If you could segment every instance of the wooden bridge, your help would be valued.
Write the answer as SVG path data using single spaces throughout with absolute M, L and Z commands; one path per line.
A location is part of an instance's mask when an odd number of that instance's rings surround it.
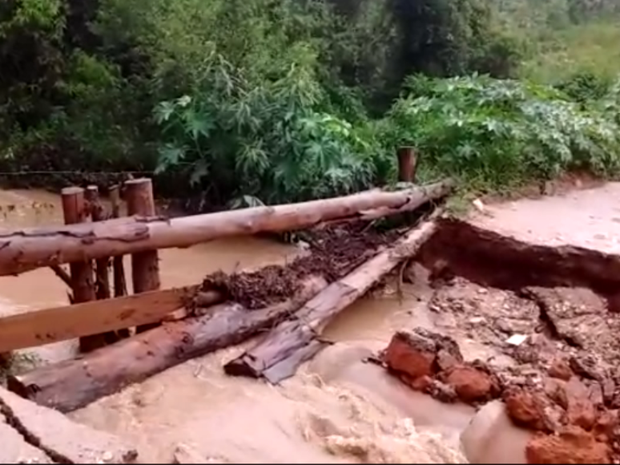
M 263 311 L 243 312 L 231 303 L 219 323 L 214 316 L 207 326 L 205 318 L 188 318 L 188 300 L 201 300 L 203 306 L 221 304 L 226 297 L 215 291 L 201 292 L 198 285 L 175 289 L 160 289 L 158 249 L 186 247 L 225 236 L 246 235 L 267 231 L 287 231 L 352 220 L 368 220 L 413 210 L 430 201 L 444 196 L 453 188 L 450 181 L 390 192 L 377 189 L 347 196 L 294 204 L 252 208 L 168 219 L 156 216 L 151 179 L 134 179 L 126 182 L 122 188 L 115 186 L 108 190 L 112 209 L 106 210 L 102 205 L 97 187 L 68 187 L 61 192 L 65 226 L 50 228 L 33 228 L 0 233 L 0 276 L 15 275 L 42 267 L 50 267 L 71 289 L 71 304 L 0 318 L 0 353 L 71 339 L 79 338 L 82 355 L 77 358 L 9 378 L 9 389 L 38 403 L 67 411 L 80 407 L 130 382 L 136 382 L 177 363 L 221 347 L 222 327 L 237 328 L 238 335 L 227 341 L 228 345 L 240 342 L 252 332 L 252 319 L 263 322 L 298 308 L 325 286 L 309 282 L 299 297 Z M 415 158 L 412 149 L 400 149 L 399 153 L 399 176 L 401 181 L 412 182 L 415 172 Z M 405 256 L 390 254 L 372 265 L 387 272 Z M 131 255 L 131 278 L 134 295 L 128 295 L 122 255 Z M 407 244 L 418 244 L 432 232 L 432 227 L 428 226 L 404 239 Z M 128 371 L 134 360 L 158 360 L 147 364 L 137 373 Z M 97 389 L 68 388 L 69 384 L 83 386 L 97 384 Z M 120 217 L 122 200 L 126 202 L 127 217 Z M 373 284 L 364 278 L 362 290 Z M 68 263 L 69 272 L 61 267 Z

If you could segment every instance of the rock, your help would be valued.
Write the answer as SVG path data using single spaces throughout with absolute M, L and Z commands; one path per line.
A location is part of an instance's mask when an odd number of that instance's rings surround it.
M 523 295 L 538 303 L 539 308 L 550 324 L 555 333 L 571 346 L 583 349 L 589 354 L 586 358 L 591 358 L 590 354 L 595 353 L 604 360 L 615 358 L 616 329 L 608 317 L 607 304 L 605 300 L 588 288 L 566 287 L 547 288 L 537 287 L 528 287 L 522 290 Z M 573 358 L 570 363 L 572 370 L 577 374 L 595 379 L 599 379 L 589 367 L 582 373 L 578 371 L 579 367 L 574 366 Z
M 494 400 L 481 407 L 461 435 L 461 442 L 466 456 L 470 463 L 487 464 L 526 464 L 525 447 L 534 434 L 527 430 L 515 426 L 506 413 L 504 405 L 500 400 Z
M 603 395 L 604 404 L 609 406 L 612 403 L 614 396 L 616 386 L 614 380 L 609 377 L 605 377 L 601 383 Z
M 569 360 L 569 364 L 574 373 L 583 377 L 595 380 L 599 380 L 604 378 L 601 373 L 600 369 L 597 362 L 594 357 L 587 355 L 585 356 L 572 356 Z
M 539 434 L 528 442 L 526 449 L 526 456 L 529 464 L 606 464 L 611 463 L 611 449 L 607 444 L 597 441 L 593 435 L 578 427 L 572 426 L 568 426 L 557 435 L 547 435 Z
M 463 358 L 457 343 L 450 337 L 429 331 L 423 328 L 416 328 L 410 332 L 400 331 L 394 334 L 383 356 L 384 361 L 391 370 L 405 374 L 413 379 L 423 376 L 430 376 L 434 374 L 443 366 L 462 362 Z M 441 353 L 441 360 L 438 359 Z
M 601 383 L 595 381 L 590 384 L 589 389 L 589 399 L 595 407 L 601 407 L 605 406 L 603 389 Z
M 404 382 L 410 386 L 414 390 L 422 392 L 427 392 L 432 383 L 433 379 L 426 375 L 413 379 L 407 377 Z
M 432 380 L 426 391 L 429 394 L 434 398 L 442 402 L 446 403 L 450 403 L 454 402 L 458 399 L 458 395 L 453 387 L 442 382 L 437 380 Z
M 442 377 L 444 382 L 449 386 L 453 387 L 459 398 L 465 402 L 470 403 L 489 400 L 495 397 L 499 394 L 499 386 L 496 380 L 490 375 L 482 370 L 466 365 L 457 365 L 448 370 Z
M 405 374 L 413 380 L 420 377 L 433 375 L 434 365 L 437 351 L 434 341 L 428 339 L 420 336 L 414 333 L 401 332 L 397 332 L 392 338 L 384 354 L 384 361 L 391 370 Z
M 442 349 L 438 352 L 436 361 L 438 366 L 441 371 L 445 371 L 448 370 L 456 365 L 460 362 L 456 357 L 445 349 Z
M 596 412 L 594 406 L 590 400 L 586 398 L 568 398 L 568 407 L 566 411 L 566 423 L 570 425 L 575 425 L 587 430 L 593 429 L 596 419 Z
M 38 405 L 0 387 L 0 410 L 14 427 L 24 436 L 34 443 L 57 463 L 132 463 L 137 457 L 137 451 L 120 438 L 108 433 L 96 430 L 74 422 L 60 412 Z
M 606 410 L 601 412 L 598 416 L 593 430 L 596 436 L 599 440 L 606 441 L 604 440 L 613 441 L 618 435 L 618 426 L 620 426 L 620 419 L 617 410 Z
M 546 401 L 544 393 L 535 392 L 517 387 L 512 387 L 505 391 L 503 397 L 508 415 L 516 425 L 540 431 L 553 431 L 555 428 L 555 420 L 551 411 L 550 407 Z
M 49 464 L 54 463 L 43 451 L 26 442 L 23 436 L 17 431 L 6 423 L 4 416 L 0 414 L 0 459 L 4 464 L 19 463 L 44 463 Z
M 559 357 L 554 359 L 548 371 L 549 376 L 563 380 L 568 381 L 573 375 L 572 371 L 567 360 Z
M 547 378 L 544 382 L 544 390 L 546 395 L 554 402 L 560 406 L 564 409 L 568 408 L 568 400 L 566 392 L 566 382 L 560 379 L 554 378 Z

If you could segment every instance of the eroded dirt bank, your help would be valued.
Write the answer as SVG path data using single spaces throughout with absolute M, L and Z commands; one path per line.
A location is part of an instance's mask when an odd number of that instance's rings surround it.
M 328 327 L 325 336 L 336 343 L 308 363 L 298 375 L 274 388 L 256 380 L 224 376 L 222 366 L 252 343 L 225 350 L 180 365 L 71 414 L 72 418 L 96 428 L 119 434 L 135 442 L 142 462 L 171 463 L 237 462 L 352 463 L 462 463 L 527 463 L 526 448 L 536 434 L 546 436 L 550 428 L 517 428 L 504 408 L 502 389 L 496 399 L 479 410 L 463 402 L 446 403 L 415 390 L 380 366 L 362 361 L 386 347 L 396 330 L 421 328 L 450 336 L 456 341 L 465 360 L 478 359 L 494 370 L 503 386 L 511 384 L 532 390 L 554 413 L 543 421 L 555 420 L 557 427 L 572 423 L 568 401 L 557 403 L 545 391 L 550 377 L 561 392 L 568 393 L 562 382 L 588 394 L 571 397 L 587 412 L 594 411 L 594 424 L 587 422 L 584 431 L 593 435 L 603 412 L 615 412 L 616 379 L 608 373 L 616 366 L 615 315 L 608 310 L 619 275 L 617 258 L 580 241 L 581 248 L 571 246 L 569 236 L 563 244 L 529 241 L 475 222 L 444 221 L 440 233 L 422 250 L 421 261 L 404 273 L 402 285 L 396 277 L 347 309 Z M 227 272 L 284 262 L 303 253 L 297 248 L 244 238 L 162 255 L 163 282 L 165 286 L 196 283 L 206 274 L 221 269 Z M 551 375 L 552 368 L 564 361 L 568 369 L 568 381 Z M 27 308 L 27 294 L 19 294 Z M 586 355 L 598 355 L 592 364 Z M 531 413 L 532 422 L 543 417 Z M 595 436 L 596 447 L 604 438 Z

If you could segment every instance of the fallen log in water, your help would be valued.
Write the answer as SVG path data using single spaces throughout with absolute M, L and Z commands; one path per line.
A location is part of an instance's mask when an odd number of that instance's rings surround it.
M 405 209 L 412 210 L 429 201 L 443 197 L 450 192 L 453 183 L 448 180 L 441 182 L 408 190 L 393 192 L 374 191 L 348 196 L 287 205 L 257 207 L 211 214 L 193 216 L 171 219 L 134 217 L 43 229 L 32 228 L 0 234 L 0 276 L 17 274 L 36 268 L 57 264 L 75 262 L 165 248 L 187 247 L 223 236 L 254 234 L 263 231 L 284 231 L 307 228 L 335 219 L 364 217 L 364 212 L 380 209 L 385 215 Z
M 21 375 L 8 376 L 8 389 L 41 405 L 51 407 L 63 412 L 71 411 L 82 407 L 102 397 L 116 392 L 128 385 L 145 379 L 170 367 L 225 347 L 237 344 L 276 324 L 328 285 L 322 278 L 311 278 L 306 281 L 301 291 L 291 299 L 267 308 L 249 311 L 235 303 L 225 303 L 212 308 L 209 314 L 199 317 L 191 317 L 181 321 L 172 322 L 92 352 L 79 358 L 41 367 Z
M 335 282 L 314 297 L 289 319 L 283 322 L 255 347 L 237 358 L 227 363 L 224 368 L 227 374 L 239 376 L 263 377 L 274 384 L 293 375 L 299 365 L 316 354 L 327 343 L 320 338 L 320 334 L 323 329 L 335 315 L 367 292 L 370 287 L 404 260 L 414 255 L 436 229 L 435 221 L 427 221 L 410 231 L 397 242 L 395 246 L 380 253 L 340 280 Z

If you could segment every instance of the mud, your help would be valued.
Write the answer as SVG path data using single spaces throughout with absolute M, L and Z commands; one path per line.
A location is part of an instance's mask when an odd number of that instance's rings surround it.
M 227 274 L 219 271 L 206 276 L 201 287 L 202 291 L 216 290 L 250 310 L 267 307 L 268 305 L 284 301 L 298 293 L 306 278 L 313 276 L 321 277 L 330 283 L 342 278 L 376 254 L 381 247 L 386 246 L 397 240 L 401 231 L 396 230 L 378 231 L 365 222 L 355 224 L 341 225 L 307 231 L 303 236 L 308 239 L 306 253 L 283 265 L 271 265 L 252 272 L 238 272 Z
M 617 372 L 620 343 L 617 338 L 620 321 L 618 313 L 609 311 L 607 300 L 590 289 L 581 287 L 552 287 L 528 286 L 511 290 L 482 286 L 459 276 L 438 283 L 428 306 L 436 316 L 436 325 L 443 336 L 453 336 L 466 346 L 468 341 L 480 342 L 489 349 L 477 352 L 478 359 L 463 362 L 460 356 L 448 358 L 449 366 L 442 366 L 441 350 L 430 350 L 431 344 L 413 344 L 429 335 L 416 329 L 409 338 L 394 336 L 383 358 L 386 364 L 406 384 L 415 390 L 427 393 L 444 402 L 470 402 L 502 397 L 509 419 L 516 425 L 537 432 L 524 446 L 528 463 L 565 463 L 567 457 L 575 456 L 573 463 L 620 463 L 620 386 Z M 408 347 L 404 349 L 399 341 L 407 340 Z M 458 377 L 453 375 L 458 368 Z

